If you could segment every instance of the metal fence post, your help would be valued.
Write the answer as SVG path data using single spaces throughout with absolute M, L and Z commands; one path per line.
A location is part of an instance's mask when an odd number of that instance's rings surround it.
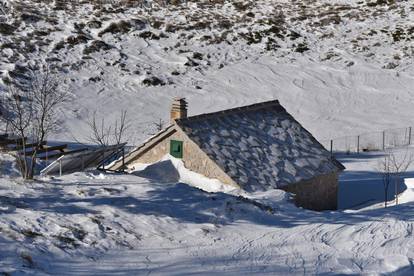
M 382 138 L 382 149 L 385 150 L 385 131 L 383 131 L 382 135 L 383 133 Z
M 332 157 L 333 155 L 333 140 L 330 140 L 330 151 Z
M 412 127 L 409 127 L 408 143 L 409 146 L 411 143 L 411 137 L 412 131 Z
M 62 160 L 59 160 L 59 175 L 62 176 Z
M 357 153 L 361 152 L 360 151 L 360 137 L 358 134 L 357 139 Z
M 122 171 L 124 171 L 125 161 L 125 149 L 123 146 L 122 151 Z

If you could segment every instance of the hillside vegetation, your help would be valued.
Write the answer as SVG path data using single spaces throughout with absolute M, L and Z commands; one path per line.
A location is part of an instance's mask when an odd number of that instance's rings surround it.
M 11 81 L 24 82 L 27 68 L 41 61 L 57 67 L 63 80 L 62 86 L 72 91 L 74 101 L 65 109 L 63 131 L 67 140 L 71 135 L 82 136 L 85 130 L 84 118 L 98 105 L 108 117 L 121 106 L 129 110 L 137 128 L 141 129 L 140 139 L 155 131 L 149 126 L 159 118 L 168 121 L 168 107 L 173 96 L 178 95 L 190 98 L 190 114 L 212 111 L 273 98 L 282 99 L 287 108 L 311 129 L 319 131 L 320 126 L 315 124 L 315 117 L 334 117 L 325 111 L 318 114 L 320 93 L 333 93 L 329 86 L 331 81 L 340 82 L 342 89 L 360 90 L 354 84 L 364 78 L 363 87 L 381 86 L 376 79 L 390 79 L 389 75 L 400 76 L 412 71 L 414 28 L 414 3 L 410 1 L 375 0 L 299 1 L 266 0 L 250 1 L 77 1 L 3 0 L 3 14 L 0 19 L 0 92 Z M 250 65 L 260 60 L 272 66 L 274 78 L 259 83 L 248 97 L 241 92 L 245 85 L 240 79 L 248 78 L 259 79 L 268 66 L 249 71 Z M 300 75 L 312 75 L 311 83 L 324 82 L 326 86 L 312 92 L 306 87 L 307 77 L 297 78 L 294 74 L 277 78 L 286 72 L 285 65 L 293 64 Z M 315 98 L 300 108 L 291 101 L 295 87 L 290 87 L 292 83 L 302 88 L 304 93 L 293 97 L 306 98 L 310 92 Z M 401 82 L 405 84 L 407 80 L 394 80 L 392 94 L 401 100 Z M 242 68 L 249 72 L 239 72 L 238 79 L 226 80 L 228 72 L 232 73 Z M 262 86 L 277 82 L 284 94 L 276 86 L 271 94 Z M 344 98 L 341 104 L 351 106 L 355 100 L 355 94 L 351 100 Z M 334 93 L 325 101 L 335 101 L 339 96 Z M 335 134 L 322 133 L 319 137 L 326 139 Z M 354 130 L 364 129 L 364 126 L 352 124 Z M 384 109 L 392 114 L 395 106 L 391 106 Z M 317 79 L 326 72 L 329 78 Z M 305 69 L 312 63 L 311 74 Z M 388 127 L 388 123 L 373 128 Z M 376 75 L 366 74 L 367 69 Z M 350 118 L 341 122 L 349 124 Z M 367 97 L 363 90 L 359 95 Z M 302 116 L 301 112 L 314 117 Z M 229 91 L 231 95 L 222 96 Z

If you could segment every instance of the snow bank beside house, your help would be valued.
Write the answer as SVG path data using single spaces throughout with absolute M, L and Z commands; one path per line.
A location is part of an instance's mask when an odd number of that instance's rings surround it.
M 211 179 L 186 168 L 182 160 L 167 154 L 158 162 L 151 164 L 144 164 L 134 163 L 134 168 L 130 173 L 158 181 L 165 179 L 165 175 L 174 175 L 173 178 L 169 178 L 170 181 L 166 183 L 181 182 L 204 191 L 212 193 L 216 193 L 220 192 L 238 196 L 242 196 L 246 198 L 251 199 L 269 206 L 280 206 L 282 202 L 284 202 L 289 205 L 293 204 L 292 195 L 281 190 L 277 189 L 270 189 L 266 191 L 248 192 L 223 183 L 216 179 Z
M 164 158 L 164 160 L 170 160 L 178 172 L 180 176 L 180 181 L 208 192 L 223 192 L 233 194 L 244 194 L 241 190 L 232 186 L 224 184 L 216 179 L 211 179 L 187 169 L 184 165 L 183 161 L 169 155 Z
M 0 178 L 5 178 L 16 177 L 20 175 L 19 170 L 16 163 L 15 158 L 9 154 L 6 154 L 0 153 Z
M 181 182 L 208 192 L 222 192 L 234 194 L 244 194 L 241 190 L 235 187 L 221 183 L 218 179 L 211 179 L 185 168 L 183 161 L 168 154 L 159 161 L 152 164 L 134 164 L 134 169 L 130 172 L 136 175 L 142 176 L 159 181 L 170 182 Z
M 414 202 L 414 178 L 406 178 L 405 180 L 404 178 L 404 183 L 406 186 L 406 190 L 400 195 L 398 200 L 400 204 L 408 203 L 410 202 Z

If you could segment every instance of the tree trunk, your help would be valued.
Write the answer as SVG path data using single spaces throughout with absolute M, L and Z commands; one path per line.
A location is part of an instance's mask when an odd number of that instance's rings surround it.
M 385 202 L 385 208 L 387 208 L 388 195 L 387 197 L 388 193 L 388 185 L 386 185 L 385 190 L 385 199 L 384 204 Z
M 396 201 L 395 205 L 398 205 L 398 194 L 399 180 L 398 182 L 399 178 L 400 177 L 396 177 L 395 182 L 395 203 Z

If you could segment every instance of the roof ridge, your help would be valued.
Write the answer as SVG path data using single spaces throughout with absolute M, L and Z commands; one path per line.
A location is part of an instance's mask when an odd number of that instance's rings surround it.
M 216 116 L 223 116 L 225 115 L 237 113 L 262 109 L 274 106 L 282 107 L 279 102 L 278 100 L 273 100 L 269 101 L 261 102 L 244 106 L 237 107 L 219 111 L 192 116 L 186 118 L 178 119 L 176 121 L 178 125 L 181 122 L 189 121 L 189 120 L 193 121 L 202 119 L 209 118 Z

